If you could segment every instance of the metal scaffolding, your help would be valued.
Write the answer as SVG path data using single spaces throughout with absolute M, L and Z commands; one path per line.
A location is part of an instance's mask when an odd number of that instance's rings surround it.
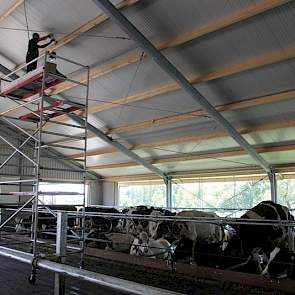
M 49 194 L 40 190 L 40 184 L 43 180 L 41 175 L 46 171 L 64 170 L 58 168 L 46 167 L 46 162 L 41 159 L 48 156 L 48 148 L 61 149 L 67 153 L 75 147 L 67 144 L 72 138 L 76 138 L 78 133 L 82 144 L 76 148 L 83 152 L 83 156 L 78 160 L 77 168 L 63 169 L 68 171 L 77 172 L 79 182 L 83 184 L 83 192 L 79 194 L 83 197 L 82 208 L 80 240 L 81 250 L 81 267 L 84 263 L 85 233 L 84 234 L 86 193 L 86 160 L 87 138 L 87 127 L 89 84 L 89 67 L 60 56 L 47 52 L 34 60 L 1 78 L 0 95 L 10 104 L 16 105 L 0 113 L 0 120 L 18 132 L 21 136 L 21 142 L 16 144 L 5 136 L 0 135 L 0 139 L 13 151 L 0 165 L 0 170 L 6 166 L 10 160 L 18 155 L 22 160 L 18 163 L 30 163 L 30 173 L 24 173 L 22 168 L 18 179 L 4 179 L 0 184 L 8 184 L 19 185 L 19 191 L 5 193 L 5 195 L 16 195 L 22 198 L 20 205 L 10 217 L 0 224 L 0 229 L 4 227 L 22 211 L 31 208 L 31 227 L 32 253 L 35 258 L 39 255 L 37 247 L 38 221 L 38 212 L 40 207 L 45 206 L 38 197 Z M 85 96 L 78 101 L 57 98 L 52 95 L 52 88 L 66 81 L 85 87 Z M 57 69 L 56 61 L 67 64 L 69 68 L 78 67 L 80 71 L 84 71 L 86 76 L 86 82 L 82 83 L 69 78 L 62 74 Z M 84 124 L 67 124 L 55 118 L 70 114 Z M 21 77 L 16 74 L 35 61 L 42 65 Z M 53 195 L 77 195 L 76 192 L 68 192 L 58 191 Z M 53 136 L 58 139 L 58 145 L 48 139 Z M 30 191 L 20 191 L 25 182 Z M 69 128 L 68 132 L 56 130 L 56 127 Z M 59 162 L 68 158 L 62 158 L 57 156 L 54 160 Z M 56 218 L 56 214 L 47 208 L 50 213 Z M 53 131 L 48 131 L 49 124 Z M 17 114 L 11 117 L 11 113 Z M 51 155 L 51 160 L 55 157 Z

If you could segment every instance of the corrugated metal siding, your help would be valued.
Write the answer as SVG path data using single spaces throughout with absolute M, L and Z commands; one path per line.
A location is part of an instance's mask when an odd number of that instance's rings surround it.
M 79 168 L 71 168 L 64 164 L 60 161 L 50 158 L 42 157 L 41 160 L 41 167 L 43 167 L 43 169 L 41 169 L 41 178 L 51 179 L 70 180 L 83 180 L 83 173 L 79 172 Z M 22 163 L 22 174 L 23 176 L 27 176 L 34 175 L 34 170 L 31 163 L 27 160 L 25 159 Z
M 51 178 L 65 180 L 82 180 L 84 175 L 80 172 L 74 172 L 73 170 L 77 170 L 80 168 L 73 168 L 69 167 L 56 157 L 56 159 L 49 157 L 42 156 L 41 159 L 41 166 L 49 170 L 43 169 L 41 171 L 41 177 L 46 178 Z M 30 176 L 34 175 L 34 168 L 33 164 L 28 160 L 22 156 L 16 154 L 0 171 L 0 175 L 15 176 Z M 0 163 L 3 163 L 6 159 L 9 156 L 15 151 L 6 144 L 2 143 L 0 139 Z M 17 140 L 17 135 L 13 136 L 6 133 L 2 132 L 1 136 L 5 137 L 9 142 L 18 147 L 22 141 Z M 33 153 L 33 148 L 25 147 L 23 150 L 24 153 L 32 159 L 34 158 Z M 22 165 L 20 170 L 19 165 Z M 43 153 L 44 156 L 44 150 Z

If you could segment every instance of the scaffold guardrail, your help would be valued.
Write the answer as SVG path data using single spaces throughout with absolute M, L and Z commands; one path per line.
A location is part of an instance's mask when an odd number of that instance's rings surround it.
M 21 143 L 17 145 L 0 134 L 0 139 L 13 151 L 0 165 L 0 170 L 5 167 L 12 158 L 18 156 L 28 161 L 33 172 L 29 179 L 25 179 L 29 175 L 19 175 L 19 179 L 0 180 L 0 185 L 10 184 L 22 186 L 22 184 L 31 185 L 32 189 L 28 191 L 13 191 L 6 193 L 0 193 L 0 196 L 22 196 L 19 208 L 6 220 L 0 224 L 1 229 L 23 210 L 27 210 L 31 204 L 31 225 L 32 251 L 34 258 L 39 255 L 37 247 L 38 223 L 38 216 L 40 200 L 38 196 L 47 195 L 79 195 L 83 197 L 82 211 L 81 244 L 81 266 L 84 266 L 85 239 L 84 226 L 85 222 L 86 178 L 87 121 L 88 112 L 89 78 L 89 67 L 60 56 L 46 52 L 34 60 L 13 71 L 0 79 L 0 95 L 2 99 L 10 102 L 10 107 L 0 113 L 1 120 L 20 134 Z M 80 183 L 83 183 L 83 192 L 42 192 L 39 187 L 42 180 L 42 170 L 60 171 L 64 169 L 43 166 L 41 159 L 47 155 L 46 151 L 50 149 L 69 150 L 77 149 L 85 154 L 77 162 L 80 169 L 67 169 L 81 175 Z M 53 96 L 52 88 L 67 81 L 76 84 L 85 88 L 85 96 L 78 101 Z M 57 69 L 58 62 L 71 64 L 86 73 L 87 79 L 85 83 L 78 82 L 68 74 L 61 74 Z M 82 119 L 83 124 L 79 125 L 63 122 L 57 118 L 69 114 L 74 115 Z M 22 74 L 24 70 L 30 63 L 37 62 L 41 65 L 36 69 L 26 74 Z M 77 137 L 83 143 L 78 148 L 63 143 Z M 67 133 L 55 130 L 57 126 L 70 128 L 75 131 Z M 56 218 L 55 213 L 47 208 L 50 213 Z M 63 159 L 73 160 L 64 155 Z M 81 137 L 81 128 L 84 132 Z M 12 102 L 15 106 L 11 107 Z M 51 125 L 54 129 L 50 130 Z M 55 160 L 59 160 L 58 156 Z

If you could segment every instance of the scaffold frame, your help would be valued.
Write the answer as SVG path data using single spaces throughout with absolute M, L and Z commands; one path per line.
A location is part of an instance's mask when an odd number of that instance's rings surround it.
M 83 152 L 83 156 L 78 161 L 80 169 L 74 170 L 81 175 L 79 182 L 83 184 L 83 192 L 79 194 L 75 192 L 54 192 L 55 195 L 82 195 L 82 199 L 81 226 L 79 234 L 81 257 L 80 267 L 84 268 L 85 242 L 85 217 L 86 195 L 86 166 L 88 103 L 89 89 L 89 66 L 83 65 L 77 62 L 49 52 L 46 52 L 34 60 L 26 64 L 0 79 L 0 96 L 7 100 L 15 102 L 17 105 L 1 112 L 0 117 L 7 125 L 15 129 L 21 134 L 23 139 L 21 143 L 17 146 L 4 137 L 0 135 L 0 139 L 14 151 L 0 165 L 0 170 L 6 166 L 10 160 L 17 155 L 21 158 L 28 160 L 33 166 L 33 173 L 28 180 L 25 175 L 19 175 L 19 180 L 13 179 L 8 179 L 0 182 L 0 184 L 19 184 L 26 183 L 32 187 L 32 191 L 16 191 L 3 194 L 6 195 L 15 195 L 26 198 L 12 215 L 0 224 L 0 228 L 4 228 L 9 221 L 10 221 L 22 211 L 28 211 L 28 205 L 31 205 L 31 227 L 30 231 L 33 257 L 38 257 L 37 241 L 38 229 L 38 215 L 40 206 L 49 209 L 38 197 L 47 193 L 40 191 L 40 183 L 42 180 L 42 170 L 47 169 L 54 171 L 55 168 L 47 168 L 41 165 L 42 157 L 45 156 L 44 150 L 51 148 L 59 148 L 71 150 L 74 147 L 65 145 L 68 140 L 76 137 L 72 134 L 44 130 L 49 122 L 54 126 L 66 126 L 70 128 L 78 128 L 80 134 L 82 128 L 84 135 L 79 137 L 83 142 L 82 147 L 78 149 Z M 62 98 L 52 96 L 52 88 L 66 81 L 69 81 L 85 88 L 85 97 L 76 102 Z M 87 79 L 86 83 L 81 83 L 65 76 L 58 71 L 56 63 L 51 61 L 51 58 L 80 67 L 86 73 Z M 80 125 L 67 124 L 54 119 L 58 116 L 73 114 L 83 120 L 84 124 Z M 62 136 L 62 140 L 65 144 L 56 144 L 44 141 L 44 134 L 50 134 L 54 136 Z M 15 79 L 16 73 L 22 73 L 27 66 L 36 61 L 41 65 L 35 70 Z M 27 129 L 20 125 L 23 122 L 28 122 L 34 124 L 33 128 Z M 32 155 L 24 151 L 24 147 L 28 148 L 33 151 Z M 21 113 L 21 115 L 14 116 L 9 115 L 14 112 Z M 53 210 L 47 210 L 50 214 Z M 51 213 L 56 218 L 56 214 Z M 65 155 L 64 160 L 68 159 Z

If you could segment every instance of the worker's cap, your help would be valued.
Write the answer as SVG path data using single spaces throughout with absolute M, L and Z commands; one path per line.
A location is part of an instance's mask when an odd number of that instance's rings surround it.
M 33 33 L 33 38 L 38 38 L 39 40 L 40 36 L 38 33 L 37 33 Z

